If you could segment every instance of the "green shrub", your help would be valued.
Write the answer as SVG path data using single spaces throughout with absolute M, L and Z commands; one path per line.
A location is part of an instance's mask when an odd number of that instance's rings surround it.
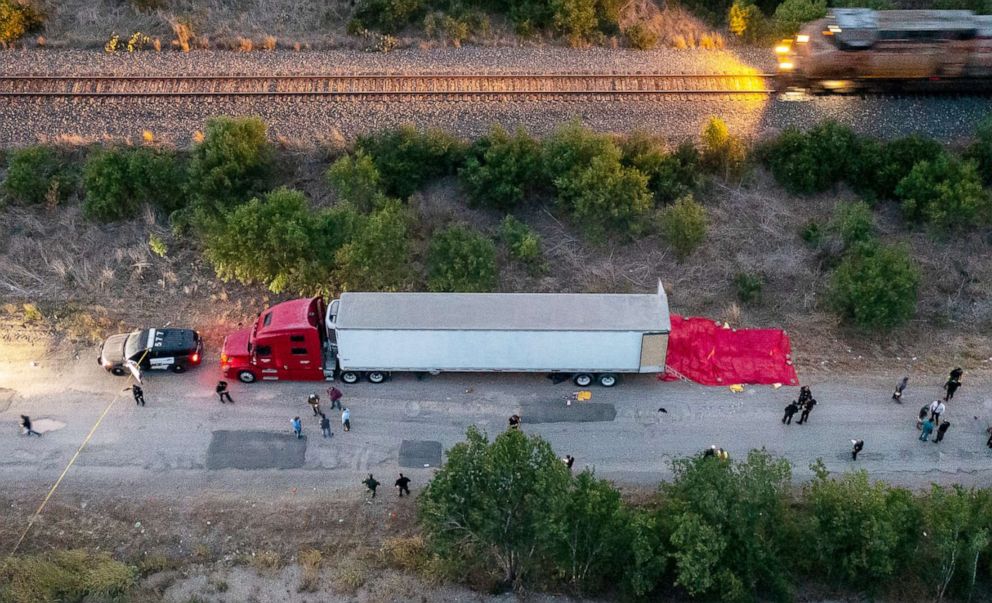
M 576 46 L 589 42 L 593 34 L 597 32 L 596 0 L 549 0 L 553 15 L 552 19 L 555 29 L 561 34 L 567 37 L 572 45 Z
M 764 278 L 761 274 L 751 273 L 738 273 L 734 279 L 738 300 L 745 304 L 749 304 L 757 302 L 761 299 Z
M 362 211 L 370 211 L 378 204 L 382 204 L 384 194 L 382 190 L 381 177 L 372 159 L 367 155 L 360 151 L 352 155 L 345 155 L 332 164 L 327 171 L 326 176 L 328 182 L 335 190 L 342 201 L 349 203 Z
M 707 232 L 708 220 L 706 209 L 690 195 L 686 195 L 677 200 L 674 204 L 666 208 L 661 215 L 661 226 L 663 235 L 681 260 L 687 257 L 704 241 Z
M 9 556 L 0 562 L 0 601 L 23 602 L 100 600 L 114 600 L 125 595 L 137 584 L 137 568 L 114 560 L 106 553 L 93 553 L 81 550 L 69 550 L 29 556 Z
M 477 140 L 468 151 L 464 166 L 458 172 L 462 184 L 468 194 L 470 204 L 498 209 L 504 211 L 511 211 L 522 203 L 529 192 L 539 185 L 542 173 L 540 143 L 522 129 L 518 129 L 512 136 L 499 126 L 493 126 L 487 135 Z
M 847 178 L 855 168 L 861 154 L 861 142 L 849 128 L 828 121 L 817 125 L 805 134 L 793 129 L 786 130 L 763 151 L 764 159 L 778 182 L 793 194 L 810 194 L 827 190 Z
M 713 26 L 721 26 L 725 24 L 733 0 L 677 0 L 677 4 L 681 5 Z
M 511 257 L 531 266 L 537 265 L 541 259 L 541 238 L 529 226 L 508 214 L 501 222 L 499 231 L 501 239 L 507 247 Z
M 184 203 L 183 186 L 185 182 L 185 174 L 173 155 L 167 152 L 149 149 L 129 149 L 112 148 L 95 151 L 89 155 L 83 169 L 83 186 L 85 193 L 84 212 L 89 218 L 104 221 L 113 221 L 134 217 L 145 202 L 169 212 L 179 209 Z
M 716 117 L 710 117 L 702 133 L 702 143 L 701 164 L 703 168 L 727 180 L 734 178 L 739 178 L 743 175 L 747 158 L 747 148 L 741 139 L 730 134 L 729 129 L 724 121 Z
M 851 319 L 856 326 L 867 329 L 885 330 L 898 326 L 912 317 L 915 312 L 920 275 L 906 248 L 897 246 L 886 246 L 876 242 L 858 244 L 846 253 L 832 277 L 829 296 L 834 309 L 844 318 Z
M 961 161 L 944 154 L 933 161 L 924 161 L 917 163 L 906 177 L 902 179 L 896 188 L 896 195 L 900 200 L 904 217 L 909 221 L 932 224 L 940 228 L 962 227 L 972 225 L 977 216 L 986 215 L 990 206 L 989 196 L 983 189 L 975 164 L 970 161 Z
M 694 190 L 699 184 L 700 179 L 699 162 L 699 153 L 691 142 L 681 143 L 673 153 L 667 153 L 662 142 L 642 133 L 634 133 L 622 142 L 623 164 L 637 169 L 648 177 L 648 186 L 659 203 L 668 203 Z
M 784 0 L 776 9 L 773 16 L 773 22 L 778 36 L 783 37 L 793 36 L 805 23 L 825 17 L 827 13 L 827 0 Z
M 980 176 L 985 184 L 992 184 L 992 114 L 982 119 L 978 124 L 975 135 L 976 139 L 968 149 L 965 155 L 965 158 L 975 162 Z
M 595 157 L 603 156 L 620 160 L 621 152 L 611 137 L 594 132 L 577 121 L 571 121 L 557 129 L 542 141 L 542 161 L 546 181 L 553 182 L 560 178 L 569 178 L 588 167 Z M 570 205 L 570 199 L 561 199 L 566 205 Z
M 766 34 L 765 18 L 760 9 L 750 0 L 734 0 L 729 10 L 727 18 L 729 32 L 748 42 L 755 42 Z
M 43 21 L 42 15 L 26 0 L 0 0 L 0 44 L 5 46 L 21 38 L 27 33 L 40 27 Z
M 988 490 L 970 490 L 958 485 L 947 488 L 933 484 L 929 493 L 920 501 L 922 510 L 922 525 L 926 526 L 921 552 L 922 559 L 918 559 L 920 571 L 931 571 L 929 583 L 935 600 L 941 600 L 947 595 L 958 594 L 961 599 L 970 599 L 977 579 L 978 561 L 988 549 L 990 542 L 990 529 L 989 518 L 992 511 L 992 498 Z
M 590 236 L 600 237 L 609 229 L 630 234 L 639 234 L 644 228 L 646 215 L 653 205 L 653 199 L 648 187 L 648 178 L 637 169 L 622 166 L 618 157 L 611 155 L 594 157 L 586 169 L 560 177 L 555 182 L 561 198 L 566 199 L 572 208 L 573 216 Z
M 328 288 L 334 264 L 334 254 L 352 235 L 356 227 L 357 216 L 349 209 L 328 210 L 321 214 L 312 213 L 303 194 L 297 191 L 281 188 L 233 209 L 209 229 L 204 238 L 205 254 L 221 279 L 264 284 L 273 292 L 292 291 L 311 294 Z
M 426 9 L 427 3 L 423 0 L 359 0 L 352 22 L 349 26 L 349 30 L 371 29 L 384 33 L 394 34 L 422 16 Z
M 57 203 L 66 200 L 72 188 L 72 177 L 65 165 L 65 161 L 54 148 L 43 146 L 34 146 L 10 152 L 7 162 L 7 173 L 3 185 L 4 192 L 12 201 L 22 204 Z
M 441 130 L 433 129 L 422 132 L 409 124 L 397 128 L 383 131 L 359 138 L 356 146 L 358 150 L 370 156 L 379 172 L 383 186 L 387 194 L 405 199 L 418 190 L 431 179 L 454 173 L 463 160 L 466 146 L 460 140 Z
M 492 291 L 497 285 L 498 274 L 495 246 L 491 240 L 481 234 L 460 226 L 452 226 L 434 235 L 430 242 L 427 258 L 428 274 L 428 287 L 431 291 L 466 292 L 481 292 Z
M 858 181 L 853 183 L 858 189 L 868 191 L 878 199 L 891 199 L 895 197 L 895 190 L 901 180 L 907 176 L 915 165 L 922 161 L 933 161 L 946 154 L 944 148 L 934 140 L 913 135 L 908 137 L 894 140 L 880 145 L 874 144 L 865 146 L 861 153 L 859 166 L 855 166 L 855 171 Z
M 824 229 L 816 221 L 810 220 L 805 223 L 800 231 L 800 238 L 812 248 L 818 248 L 824 239 Z
M 624 30 L 624 34 L 630 47 L 640 50 L 649 50 L 653 49 L 657 46 L 659 39 L 658 33 L 641 23 L 636 23 Z
M 209 214 L 215 214 L 243 203 L 267 189 L 272 169 L 272 150 L 266 138 L 266 126 L 262 120 L 254 117 L 244 118 L 216 117 L 208 120 L 203 141 L 194 147 L 189 165 L 189 191 L 192 202 Z
M 860 243 L 871 241 L 875 237 L 874 217 L 868 204 L 862 201 L 856 201 L 847 203 L 841 203 L 836 207 L 830 225 L 830 229 L 839 235 L 846 249 Z
M 348 290 L 390 291 L 407 289 L 412 281 L 413 272 L 410 262 L 411 235 L 409 231 L 411 219 L 407 209 L 399 200 L 391 199 L 356 228 L 351 240 L 336 253 L 338 268 L 336 273 L 341 287 Z

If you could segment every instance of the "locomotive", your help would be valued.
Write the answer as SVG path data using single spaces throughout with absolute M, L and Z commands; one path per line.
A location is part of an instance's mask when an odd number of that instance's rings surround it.
M 805 24 L 794 38 L 783 40 L 777 47 L 779 86 L 787 88 L 803 88 L 813 91 L 843 91 L 886 87 L 911 88 L 951 87 L 970 90 L 992 84 L 992 16 L 980 16 L 965 10 L 899 10 L 881 11 L 859 8 L 834 8 L 827 17 Z

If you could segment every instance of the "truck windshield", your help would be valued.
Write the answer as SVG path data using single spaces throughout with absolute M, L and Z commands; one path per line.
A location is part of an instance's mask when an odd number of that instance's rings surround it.
M 136 356 L 146 348 L 146 343 L 148 331 L 133 331 L 128 337 L 125 343 L 124 350 L 124 358 L 137 360 Z

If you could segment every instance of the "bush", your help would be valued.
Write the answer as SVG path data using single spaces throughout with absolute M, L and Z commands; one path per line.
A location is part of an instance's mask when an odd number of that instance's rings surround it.
M 776 9 L 773 16 L 773 22 L 778 36 L 783 37 L 793 36 L 803 24 L 825 17 L 827 13 L 827 0 L 784 0 Z
M 934 161 L 924 161 L 917 163 L 906 177 L 902 179 L 896 188 L 896 195 L 900 200 L 904 217 L 908 220 L 919 223 L 924 222 L 943 229 L 972 225 L 978 216 L 986 216 L 990 208 L 990 198 L 983 188 L 975 164 L 970 161 L 961 161 L 943 154 Z
M 681 260 L 689 256 L 702 242 L 705 238 L 707 230 L 708 221 L 706 209 L 690 195 L 686 195 L 664 210 L 661 216 L 661 225 L 664 236 Z
M 659 39 L 658 33 L 641 23 L 636 23 L 625 29 L 624 34 L 630 47 L 640 50 L 649 50 L 653 49 L 657 46 Z
M 573 121 L 558 128 L 542 141 L 542 161 L 546 182 L 555 182 L 561 178 L 570 178 L 579 172 L 586 169 L 595 157 L 603 156 L 620 160 L 621 152 L 611 137 L 594 132 L 577 121 Z M 560 199 L 567 207 L 571 208 L 571 199 Z
M 383 186 L 387 194 L 405 199 L 433 178 L 455 173 L 457 167 L 464 159 L 465 145 L 453 136 L 440 130 L 433 129 L 422 132 L 409 125 L 358 138 L 356 149 L 370 156 L 379 172 Z
M 350 242 L 344 245 L 336 254 L 336 260 L 339 265 L 336 273 L 341 287 L 348 290 L 391 291 L 407 289 L 412 279 L 412 270 L 409 257 L 410 252 L 409 213 L 402 203 L 394 199 L 390 199 L 355 230 Z
M 448 292 L 482 292 L 491 291 L 496 287 L 498 274 L 495 245 L 486 236 L 459 226 L 452 226 L 434 235 L 430 242 L 427 259 L 428 271 L 428 287 L 431 291 Z
M 748 42 L 755 42 L 765 34 L 766 29 L 764 16 L 759 8 L 750 0 L 734 0 L 729 10 L 727 18 L 729 32 Z
M 147 202 L 168 212 L 181 208 L 184 202 L 182 191 L 186 176 L 173 155 L 167 152 L 148 149 L 106 149 L 96 151 L 88 157 L 83 170 L 83 187 L 85 191 L 84 212 L 89 218 L 104 221 L 112 221 L 134 217 L 142 205 Z
M 468 151 L 464 166 L 458 172 L 462 184 L 468 194 L 470 204 L 498 209 L 502 211 L 511 211 L 523 202 L 528 192 L 539 184 L 541 173 L 541 160 L 540 143 L 520 128 L 511 136 L 501 126 L 493 126 L 487 135 L 476 141 Z
M 914 315 L 920 275 L 907 250 L 903 247 L 886 246 L 876 242 L 860 243 L 847 252 L 831 278 L 830 299 L 835 309 L 842 317 L 850 319 L 859 327 L 869 329 L 890 329 L 903 323 Z
M 805 223 L 800 231 L 800 238 L 812 248 L 816 248 L 820 246 L 823 241 L 825 235 L 824 230 L 817 221 L 811 220 Z
M 992 114 L 982 119 L 979 123 L 976 130 L 976 139 L 968 149 L 965 155 L 965 158 L 975 162 L 979 174 L 986 185 L 992 183 Z
M 381 177 L 372 159 L 361 151 L 353 155 L 347 155 L 339 159 L 327 170 L 326 179 L 335 190 L 342 201 L 352 204 L 357 209 L 367 212 L 383 202 L 383 193 L 381 183 Z
M 901 180 L 907 176 L 915 165 L 922 161 L 933 161 L 947 154 L 942 146 L 934 140 L 913 135 L 885 143 L 880 146 L 876 144 L 865 146 L 861 153 L 860 167 L 855 167 L 858 181 L 853 183 L 858 189 L 870 192 L 875 197 L 881 199 L 891 199 L 895 197 L 895 190 Z
M 649 189 L 654 193 L 657 202 L 667 203 L 693 191 L 698 185 L 700 180 L 699 163 L 699 153 L 690 142 L 681 143 L 672 154 L 666 152 L 661 142 L 643 134 L 635 133 L 622 142 L 623 163 L 638 170 L 647 176 Z
M 793 194 L 810 194 L 824 191 L 844 180 L 854 171 L 861 156 L 861 142 L 849 128 L 828 121 L 817 125 L 805 134 L 793 129 L 786 130 L 764 150 L 764 159 L 778 182 Z
M 0 0 L 0 44 L 5 46 L 21 38 L 27 33 L 40 27 L 43 21 L 42 15 L 26 0 Z
M 597 31 L 596 0 L 550 0 L 553 24 L 556 30 L 567 37 L 572 45 L 576 46 L 589 42 L 593 34 Z
M 740 178 L 743 174 L 747 157 L 746 147 L 741 139 L 730 134 L 728 127 L 724 121 L 716 117 L 711 117 L 702 133 L 702 142 L 701 165 L 707 170 L 727 180 L 734 178 Z
M 269 193 L 262 199 L 256 198 L 225 215 L 209 229 L 204 238 L 205 254 L 221 279 L 264 284 L 273 292 L 292 291 L 309 294 L 324 290 L 330 285 L 330 277 L 334 264 L 334 254 L 353 234 L 357 217 L 352 210 L 339 209 L 317 214 L 311 213 L 304 195 L 298 191 L 282 188 Z
M 730 8 L 732 4 L 732 0 L 678 0 L 678 3 L 713 26 L 721 26 L 725 24 Z
M 81 550 L 67 550 L 32 556 L 6 557 L 0 564 L 0 601 L 71 601 L 115 599 L 124 595 L 137 584 L 137 571 L 135 567 L 118 562 L 105 553 L 93 553 Z
M 209 214 L 216 214 L 246 202 L 267 189 L 272 169 L 272 150 L 266 138 L 266 126 L 260 118 L 240 118 L 219 117 L 208 120 L 203 141 L 193 148 L 189 169 L 189 191 L 192 202 Z
M 734 279 L 738 300 L 745 304 L 750 304 L 759 301 L 761 298 L 763 286 L 763 278 L 761 274 L 749 273 L 738 273 Z
M 586 169 L 560 177 L 555 181 L 561 198 L 568 199 L 572 208 L 573 216 L 590 236 L 599 237 L 605 234 L 606 230 L 611 229 L 630 234 L 637 234 L 643 230 L 645 217 L 653 205 L 652 195 L 648 189 L 648 178 L 637 169 L 622 166 L 618 157 L 611 155 L 594 157 Z
M 355 10 L 353 21 L 349 26 L 349 30 L 371 29 L 384 33 L 394 34 L 419 18 L 422 17 L 427 5 L 424 0 L 360 0 Z
M 3 184 L 4 192 L 14 202 L 24 204 L 57 203 L 66 199 L 72 188 L 72 176 L 64 166 L 64 160 L 54 148 L 43 146 L 35 146 L 12 151 L 8 156 L 6 177 Z
M 536 266 L 540 262 L 541 256 L 541 238 L 529 226 L 512 216 L 508 215 L 502 220 L 499 231 L 500 237 L 508 249 L 511 257 L 532 266 Z
M 874 217 L 868 204 L 862 201 L 842 203 L 836 207 L 830 225 L 831 230 L 838 234 L 843 242 L 845 248 L 851 248 L 857 244 L 871 241 L 875 237 Z

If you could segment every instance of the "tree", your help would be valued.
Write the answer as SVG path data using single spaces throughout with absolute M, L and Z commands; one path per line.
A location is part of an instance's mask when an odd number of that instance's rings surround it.
M 553 16 L 553 23 L 556 30 L 567 37 L 573 46 L 578 46 L 588 41 L 597 30 L 596 0 L 549 0 Z
M 969 490 L 957 485 L 948 489 L 934 484 L 922 503 L 923 523 L 926 527 L 923 534 L 925 544 L 922 548 L 925 559 L 921 565 L 928 570 L 935 579 L 935 594 L 938 600 L 942 600 L 954 581 L 963 582 L 962 592 L 970 594 L 975 584 L 979 557 L 989 545 L 992 526 L 989 521 L 989 513 L 992 509 L 988 491 Z
M 728 28 L 731 33 L 749 42 L 756 42 L 765 32 L 764 16 L 759 8 L 750 0 L 734 0 L 729 10 L 727 18 Z
M 364 153 L 360 151 L 352 155 L 345 155 L 331 165 L 326 174 L 326 179 L 335 190 L 342 201 L 352 204 L 356 208 L 362 211 L 369 211 L 384 202 L 384 195 L 381 184 L 381 177 L 372 159 Z
M 338 267 L 336 273 L 341 286 L 348 290 L 392 291 L 406 289 L 410 284 L 412 273 L 409 256 L 410 250 L 410 217 L 407 209 L 398 200 L 390 199 L 378 210 L 371 215 L 357 228 L 353 237 L 335 254 Z
M 984 191 L 975 163 L 968 161 L 960 161 L 945 154 L 932 161 L 922 161 L 914 165 L 908 175 L 899 182 L 895 192 L 900 201 L 904 217 L 912 222 L 923 222 L 945 229 L 972 225 L 977 217 L 987 215 L 991 208 L 989 195 Z
M 38 28 L 43 22 L 42 15 L 35 10 L 26 0 L 0 0 L 0 44 L 6 46 L 22 37 L 27 33 Z
M 203 141 L 194 147 L 189 168 L 189 191 L 192 201 L 210 216 L 243 203 L 267 189 L 272 166 L 272 150 L 266 139 L 266 127 L 263 121 L 257 117 L 245 118 L 216 117 L 208 120 Z
M 715 117 L 711 117 L 704 128 L 702 134 L 702 142 L 701 165 L 710 172 L 718 175 L 726 180 L 740 178 L 743 174 L 747 158 L 746 147 L 741 139 L 730 134 L 729 129 L 722 119 Z
M 404 200 L 432 179 L 454 173 L 463 160 L 465 149 L 464 143 L 442 130 L 432 129 L 422 132 L 411 125 L 405 125 L 398 128 L 378 132 L 372 135 L 360 137 L 356 145 L 357 150 L 371 157 L 381 177 L 381 182 L 387 194 Z
M 858 244 L 846 252 L 832 277 L 829 295 L 835 310 L 843 317 L 852 319 L 857 326 L 868 329 L 890 329 L 903 323 L 914 315 L 920 278 L 919 273 L 906 248 L 899 246 L 889 246 L 873 241 Z
M 803 24 L 822 18 L 827 15 L 827 0 L 784 0 L 776 9 L 772 18 L 778 35 L 784 37 L 794 35 Z
M 431 551 L 451 568 L 460 570 L 497 568 L 504 583 L 516 586 L 526 585 L 535 578 L 561 530 L 558 511 L 566 502 L 571 477 L 568 469 L 555 454 L 547 442 L 517 430 L 506 430 L 491 443 L 476 427 L 469 427 L 465 440 L 448 450 L 447 461 L 418 499 L 419 513 Z
M 661 229 L 666 239 L 679 257 L 683 259 L 689 256 L 702 242 L 705 238 L 708 226 L 708 219 L 706 209 L 694 199 L 691 194 L 687 194 L 663 211 L 661 215 Z
M 765 149 L 764 158 L 778 182 L 791 192 L 799 194 L 809 194 L 824 191 L 846 179 L 857 170 L 861 155 L 861 140 L 847 127 L 829 121 L 817 125 L 806 134 L 794 129 L 787 129 Z
M 621 151 L 609 136 L 593 132 L 576 120 L 558 128 L 549 136 L 544 139 L 542 145 L 542 160 L 546 181 L 555 183 L 559 189 L 558 181 L 567 182 L 579 172 L 587 168 L 595 157 L 604 157 L 604 162 L 612 159 L 621 160 Z M 559 194 L 559 202 L 567 209 L 572 210 L 572 198 Z
M 487 135 L 476 141 L 468 151 L 464 166 L 458 172 L 462 184 L 468 194 L 470 204 L 493 208 L 503 211 L 511 211 L 521 204 L 529 191 L 539 184 L 541 173 L 540 144 L 522 129 L 518 129 L 512 136 L 499 126 L 493 126 Z
M 570 172 L 555 181 L 560 197 L 567 200 L 572 209 L 573 215 L 587 233 L 594 237 L 602 237 L 608 229 L 635 235 L 644 229 L 644 218 L 653 205 L 653 198 L 648 188 L 648 177 L 636 169 L 622 166 L 618 156 L 610 154 L 593 157 L 588 166 L 582 170 Z
M 429 245 L 427 261 L 428 267 L 428 288 L 432 291 L 467 292 L 477 292 L 492 291 L 497 283 L 498 274 L 495 246 L 491 240 L 483 235 L 460 226 L 452 226 L 434 235 Z
M 50 147 L 39 145 L 11 151 L 7 161 L 7 171 L 3 186 L 4 192 L 15 202 L 23 204 L 38 204 L 47 201 L 57 203 L 66 199 L 72 188 L 72 177 L 64 166 L 62 157 L 56 150 Z
M 922 161 L 934 161 L 946 154 L 944 148 L 936 141 L 916 135 L 913 135 L 884 143 L 880 151 L 877 168 L 867 175 L 870 179 L 869 188 L 879 199 L 894 199 L 897 186 L 911 171 L 916 164 Z M 868 153 L 861 153 L 863 157 Z

